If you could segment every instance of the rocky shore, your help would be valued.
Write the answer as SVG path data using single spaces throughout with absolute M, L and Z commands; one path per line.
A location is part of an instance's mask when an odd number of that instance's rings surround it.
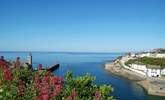
M 141 75 L 137 73 L 124 68 L 124 67 L 121 66 L 120 63 L 114 62 L 110 63 L 106 63 L 104 66 L 105 70 L 109 71 L 111 73 L 116 75 L 121 76 L 128 79 L 132 81 L 134 81 L 139 85 L 143 87 L 147 92 L 150 95 L 165 96 L 165 79 L 159 78 L 149 78 L 143 75 Z
M 112 63 L 106 63 L 104 67 L 105 67 L 106 70 L 116 75 L 120 75 L 121 76 L 129 79 L 130 80 L 135 81 L 139 81 L 147 79 L 144 77 L 146 76 L 142 76 L 138 74 L 124 68 L 118 64 Z

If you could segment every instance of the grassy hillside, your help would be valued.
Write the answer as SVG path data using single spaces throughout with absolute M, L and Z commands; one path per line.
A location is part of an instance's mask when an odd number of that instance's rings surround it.
M 143 58 L 132 59 L 126 62 L 126 65 L 133 64 L 143 64 L 148 66 L 146 67 L 154 67 L 152 66 L 156 67 L 157 65 L 157 68 L 161 68 L 159 67 L 164 68 L 165 68 L 165 58 L 155 58 L 145 57 L 141 57 Z

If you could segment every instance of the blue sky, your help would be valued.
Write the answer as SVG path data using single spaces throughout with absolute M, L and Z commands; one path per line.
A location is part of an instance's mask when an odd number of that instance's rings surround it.
M 165 48 L 165 0 L 0 0 L 0 51 L 75 51 L 98 52 L 131 51 L 146 50 L 160 47 Z

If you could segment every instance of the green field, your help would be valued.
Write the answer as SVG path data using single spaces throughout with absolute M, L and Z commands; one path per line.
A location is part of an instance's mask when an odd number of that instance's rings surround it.
M 150 67 L 154 68 L 152 67 L 157 68 L 165 68 L 165 58 L 155 58 L 145 57 L 141 57 L 143 58 L 132 59 L 128 60 L 125 64 L 127 65 L 132 64 L 140 64 L 147 65 L 147 67 Z

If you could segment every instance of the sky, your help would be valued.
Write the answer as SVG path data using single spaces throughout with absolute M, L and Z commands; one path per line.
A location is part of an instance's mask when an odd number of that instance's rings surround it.
M 116 52 L 146 50 L 157 48 L 165 48 L 165 0 L 0 0 L 0 51 L 60 51 L 101 52 Z

